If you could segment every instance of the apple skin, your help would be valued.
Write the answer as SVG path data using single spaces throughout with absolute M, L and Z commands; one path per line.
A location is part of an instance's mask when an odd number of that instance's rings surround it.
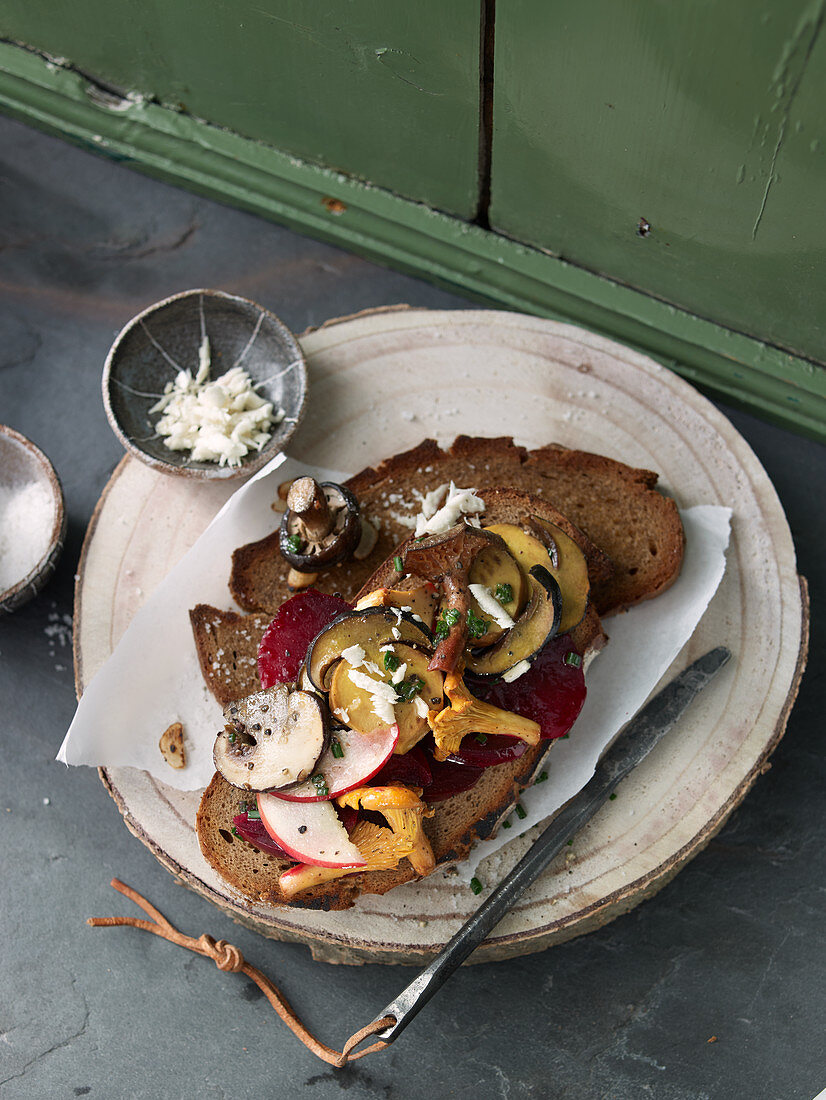
M 332 868 L 351 867 L 355 869 L 366 866 L 366 862 L 356 846 L 350 841 L 346 830 L 330 801 L 307 803 L 290 802 L 262 792 L 257 797 L 258 808 L 264 828 L 277 845 L 283 849 L 289 857 L 303 864 Z
M 333 734 L 343 749 L 343 757 L 335 757 L 330 746 L 325 750 L 314 770 L 314 774 L 323 776 L 329 792 L 320 796 L 311 780 L 272 792 L 274 796 L 285 801 L 300 803 L 327 801 L 357 787 L 364 785 L 379 772 L 392 756 L 399 737 L 399 728 L 396 724 L 365 734 L 348 729 L 339 730 Z

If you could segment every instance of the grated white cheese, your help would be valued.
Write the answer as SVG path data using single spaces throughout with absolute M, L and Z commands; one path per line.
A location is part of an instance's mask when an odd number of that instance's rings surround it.
M 428 714 L 428 707 L 426 701 L 419 695 L 414 696 L 414 705 L 417 715 L 422 718 L 426 718 Z
M 373 713 L 389 725 L 396 723 L 394 705 L 397 697 L 395 689 L 389 684 L 374 679 L 368 675 L 350 668 L 348 675 L 352 683 L 358 688 L 366 692 L 371 696 Z
M 403 681 L 407 667 L 407 663 L 401 663 L 391 677 L 391 683 L 394 685 L 401 683 Z
M 210 359 L 209 339 L 205 336 L 199 348 L 199 366 L 194 379 L 189 370 L 180 371 L 173 381 L 166 384 L 163 396 L 148 412 L 163 414 L 155 425 L 156 432 L 164 438 L 164 446 L 173 451 L 189 450 L 194 461 L 214 461 L 222 465 L 237 466 L 250 451 L 262 449 L 272 435 L 271 427 L 283 419 L 284 413 L 255 393 L 250 376 L 240 367 L 232 368 L 214 381 L 209 381 Z
M 401 633 L 397 627 L 391 627 L 391 633 L 392 637 L 397 641 L 401 639 Z
M 488 615 L 500 626 L 504 628 L 509 628 L 515 625 L 514 621 L 492 594 L 486 586 L 479 584 L 469 584 L 468 587 L 483 612 Z
M 443 484 L 425 495 L 422 499 L 422 508 L 416 519 L 415 537 L 419 538 L 429 534 L 437 534 L 444 533 L 457 523 L 461 516 L 471 517 L 467 521 L 475 526 L 479 526 L 479 521 L 474 517 L 485 510 L 484 501 L 476 495 L 475 488 L 460 489 L 452 481 L 448 484 Z M 444 497 L 444 502 L 438 506 Z
M 502 674 L 502 679 L 506 682 L 510 683 L 524 675 L 531 667 L 530 661 L 522 660 Z
M 364 649 L 360 644 L 356 643 L 344 649 L 341 653 L 342 658 L 354 667 L 358 667 L 363 664 L 366 654 Z

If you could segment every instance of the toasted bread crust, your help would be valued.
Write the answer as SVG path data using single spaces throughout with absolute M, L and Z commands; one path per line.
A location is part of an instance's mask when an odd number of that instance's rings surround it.
M 656 491 L 657 473 L 635 468 L 605 457 L 552 445 L 532 451 L 516 446 L 510 438 L 483 439 L 459 436 L 446 451 L 429 438 L 414 448 L 361 471 L 345 483 L 360 500 L 364 514 L 380 525 L 378 544 L 366 562 L 347 562 L 319 578 L 324 591 L 357 591 L 373 570 L 411 531 L 397 517 L 413 518 L 420 507 L 420 494 L 450 480 L 463 485 L 505 487 L 544 500 L 584 534 L 613 565 L 612 573 L 601 572 L 589 556 L 593 582 L 592 601 L 601 617 L 661 593 L 677 578 L 684 549 L 684 534 L 675 502 Z M 286 582 L 287 568 L 278 551 L 278 532 L 235 551 L 230 581 L 231 594 L 244 610 L 274 613 L 290 592 Z
M 432 440 L 358 473 L 345 484 L 358 496 L 364 514 L 380 529 L 377 544 L 367 559 L 347 562 L 321 575 L 314 587 L 353 600 L 359 592 L 381 585 L 384 574 L 393 574 L 392 555 L 411 530 L 397 518 L 412 517 L 419 510 L 420 494 L 450 480 L 462 485 L 493 486 L 479 491 L 487 506 L 482 523 L 517 522 L 534 513 L 558 525 L 578 543 L 585 554 L 592 583 L 592 603 L 583 621 L 572 632 L 572 641 L 580 652 L 599 650 L 606 641 L 598 612 L 619 609 L 656 594 L 675 580 L 682 556 L 683 534 L 675 504 L 653 489 L 658 475 L 596 456 L 552 446 L 529 452 L 508 438 L 476 439 L 460 435 L 446 452 Z M 255 613 L 245 616 L 200 605 L 190 613 L 201 667 L 210 689 L 222 705 L 258 689 L 256 650 L 268 620 L 291 594 L 276 533 L 234 552 L 230 588 L 239 605 Z M 487 769 L 475 787 L 440 804 L 426 827 L 439 866 L 464 858 L 475 840 L 491 835 L 538 770 L 550 746 L 545 741 L 514 762 Z M 217 774 L 204 795 L 198 815 L 198 836 L 205 857 L 224 879 L 246 896 L 277 904 L 288 903 L 278 889 L 278 876 L 287 866 L 230 833 L 240 794 Z M 351 874 L 288 899 L 290 905 L 330 910 L 349 908 L 361 893 L 382 893 L 417 877 L 405 859 L 391 871 Z M 624 528 L 633 523 L 651 525 L 640 540 L 630 538 Z

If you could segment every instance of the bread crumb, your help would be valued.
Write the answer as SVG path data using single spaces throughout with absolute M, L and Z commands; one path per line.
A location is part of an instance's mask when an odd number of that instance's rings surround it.
M 176 769 L 183 769 L 186 765 L 186 757 L 184 745 L 183 728 L 181 722 L 175 722 L 169 726 L 160 739 L 159 748 L 167 764 Z

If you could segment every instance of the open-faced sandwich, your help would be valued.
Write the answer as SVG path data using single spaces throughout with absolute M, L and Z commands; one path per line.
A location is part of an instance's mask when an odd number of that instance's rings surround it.
M 529 452 L 507 439 L 458 438 L 447 452 L 430 440 L 336 486 L 302 478 L 282 488 L 283 519 L 270 536 L 235 551 L 229 588 L 246 616 L 199 604 L 190 614 L 204 678 L 223 708 L 226 724 L 215 741 L 216 774 L 202 799 L 197 825 L 203 855 L 231 886 L 257 901 L 332 909 L 348 908 L 361 893 L 381 893 L 465 857 L 474 840 L 492 835 L 512 810 L 524 788 L 542 777 L 544 758 L 552 741 L 569 733 L 584 702 L 587 661 L 606 643 L 600 618 L 658 594 L 675 581 L 682 559 L 684 535 L 675 503 L 655 490 L 656 474 L 591 454 L 551 446 Z

